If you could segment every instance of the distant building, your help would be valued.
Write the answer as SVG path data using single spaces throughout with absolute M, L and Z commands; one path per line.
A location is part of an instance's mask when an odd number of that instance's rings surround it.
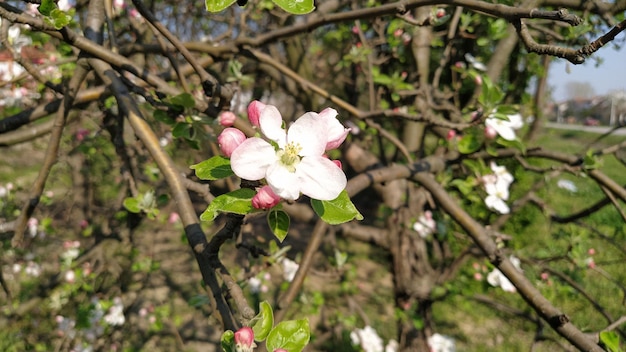
M 596 96 L 592 98 L 582 98 L 572 99 L 558 103 L 552 103 L 545 107 L 548 119 L 559 123 L 613 126 L 619 124 L 626 124 L 626 91 L 616 91 L 604 96 Z

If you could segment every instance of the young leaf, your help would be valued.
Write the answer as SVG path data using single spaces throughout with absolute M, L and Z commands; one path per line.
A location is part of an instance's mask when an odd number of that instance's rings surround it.
M 483 137 L 480 133 L 478 129 L 468 129 L 458 143 L 457 146 L 460 153 L 467 154 L 473 153 L 481 148 L 483 141 Z
M 221 337 L 221 341 L 222 351 L 227 352 L 236 352 L 234 338 L 234 332 L 230 330 L 226 330 L 222 335 Z
M 264 301 L 259 304 L 259 313 L 252 319 L 250 323 L 252 327 L 256 341 L 262 341 L 266 339 L 272 329 L 274 322 L 273 316 L 273 312 L 271 306 L 267 301 Z
M 128 211 L 132 213 L 139 213 L 141 210 L 138 199 L 130 197 L 124 199 L 123 204 L 124 208 Z
M 624 351 L 620 349 L 619 336 L 615 331 L 602 331 L 604 332 L 600 332 L 600 334 L 599 338 L 602 345 L 604 345 L 609 352 L 620 352 Z
M 40 5 L 39 5 L 38 9 L 41 14 L 45 16 L 50 16 L 52 11 L 58 8 L 56 4 L 53 0 L 42 0 Z
M 183 108 L 192 108 L 195 106 L 195 102 L 193 97 L 191 94 L 187 93 L 182 93 L 180 94 L 170 98 L 169 101 L 171 104 L 179 106 Z
M 230 176 L 234 174 L 231 168 L 229 159 L 225 157 L 221 156 L 215 156 L 211 158 L 194 165 L 190 166 L 191 169 L 194 169 L 197 177 L 203 180 L 216 180 L 224 178 Z
M 282 348 L 290 352 L 300 352 L 308 344 L 310 337 L 310 329 L 307 319 L 302 319 L 300 320 L 292 320 L 279 323 L 269 334 L 266 345 L 269 351 L 273 351 L 277 349 Z
M 314 199 L 311 199 L 311 205 L 318 216 L 328 224 L 335 225 L 347 222 L 353 220 L 353 219 L 362 220 L 363 217 L 351 201 L 346 191 L 344 189 L 336 199 L 329 201 L 322 201 Z
M 247 214 L 253 210 L 251 201 L 256 192 L 250 189 L 240 189 L 218 196 L 213 200 L 205 211 L 201 214 L 200 219 L 203 221 L 213 221 L 217 216 L 219 212 L 223 212 L 239 214 L 243 215 Z
M 287 236 L 290 224 L 290 219 L 287 213 L 281 210 L 273 209 L 268 212 L 267 217 L 268 224 L 271 230 L 275 236 L 281 243 Z
M 306 14 L 312 12 L 315 8 L 313 0 L 273 0 L 273 2 L 284 10 L 290 13 L 298 15 Z
M 232 5 L 235 1 L 236 0 L 205 0 L 205 2 L 206 8 L 208 12 L 219 12 L 227 8 Z

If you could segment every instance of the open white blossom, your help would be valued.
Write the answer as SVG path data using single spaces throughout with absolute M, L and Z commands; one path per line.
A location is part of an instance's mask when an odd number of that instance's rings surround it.
M 514 179 L 512 175 L 508 172 L 504 166 L 499 166 L 492 162 L 490 166 L 494 174 L 484 175 L 482 178 L 486 191 L 488 195 L 485 199 L 485 203 L 488 208 L 496 211 L 501 214 L 507 214 L 510 212 L 510 208 L 506 203 L 509 197 L 509 188 Z
M 456 352 L 455 340 L 448 336 L 436 333 L 428 338 L 428 343 L 431 349 L 431 352 Z
M 116 326 L 125 324 L 124 307 L 120 297 L 115 297 L 114 300 L 114 304 L 108 309 L 108 314 L 104 316 L 104 321 L 110 325 Z
M 350 333 L 350 337 L 353 344 L 361 347 L 364 352 L 384 352 L 383 340 L 371 326 L 367 326 L 362 329 L 356 329 Z
M 488 274 L 487 278 L 487 282 L 491 285 L 495 287 L 501 287 L 505 292 L 509 292 L 513 293 L 516 292 L 516 288 L 504 274 L 500 270 L 496 268 Z M 520 264 L 521 264 L 520 259 L 514 256 L 511 256 L 510 259 L 511 262 L 516 269 L 521 272 L 522 270 Z
M 255 109 L 260 129 L 263 135 L 274 144 L 258 137 L 247 138 L 231 154 L 231 166 L 234 173 L 241 178 L 249 180 L 258 180 L 265 179 L 276 195 L 284 199 L 291 200 L 297 199 L 301 193 L 318 200 L 334 200 L 344 190 L 347 182 L 346 175 L 336 164 L 325 156 L 325 151 L 337 147 L 344 141 L 349 130 L 344 128 L 336 118 L 337 112 L 333 109 L 326 109 L 319 113 L 308 112 L 296 120 L 286 131 L 283 127 L 282 116 L 275 106 L 256 103 Z
M 432 216 L 432 212 L 428 210 L 423 213 L 413 225 L 413 229 L 421 236 L 419 237 L 425 238 L 436 231 L 436 223 Z
M 283 276 L 286 281 L 291 282 L 292 282 L 295 277 L 297 271 L 299 267 L 299 265 L 295 262 L 287 258 L 282 258 L 281 262 L 283 269 Z
M 498 135 L 502 137 L 503 139 L 511 141 L 516 139 L 516 133 L 515 131 L 523 126 L 523 122 L 521 114 L 514 114 L 512 115 L 508 115 L 508 120 L 505 120 L 494 117 L 491 114 L 485 121 L 485 125 L 494 129 Z

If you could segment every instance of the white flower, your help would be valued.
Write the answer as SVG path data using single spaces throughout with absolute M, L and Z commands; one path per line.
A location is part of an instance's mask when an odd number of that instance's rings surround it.
M 559 179 L 561 180 L 558 180 L 557 185 L 559 188 L 564 189 L 573 193 L 577 192 L 577 187 L 572 181 L 563 179 Z
M 511 211 L 505 201 L 509 199 L 509 188 L 514 179 L 504 166 L 499 166 L 493 162 L 489 165 L 494 173 L 495 174 L 484 175 L 482 178 L 486 191 L 488 195 L 485 199 L 485 203 L 488 208 L 496 211 L 501 214 L 507 214 Z
M 436 223 L 432 217 L 432 211 L 427 210 L 418 218 L 417 222 L 413 224 L 413 229 L 421 236 L 419 237 L 425 238 L 436 231 Z
M 469 64 L 473 66 L 474 69 L 481 71 L 486 71 L 487 69 L 487 67 L 482 63 L 478 61 L 477 61 L 475 57 L 469 53 L 466 53 L 464 56 L 466 60 Z
M 115 326 L 119 325 L 123 325 L 125 322 L 125 317 L 123 311 L 124 307 L 120 298 L 116 297 L 114 300 L 114 304 L 108 309 L 108 314 L 104 316 L 104 320 L 107 324 Z
M 251 277 L 248 281 L 249 286 L 252 293 L 259 293 L 261 289 L 262 282 L 259 278 L 255 277 Z
M 302 116 L 286 130 L 282 128 L 282 118 L 277 108 L 271 105 L 266 105 L 260 110 L 259 123 L 261 131 L 267 138 L 276 144 L 277 148 L 263 139 L 256 137 L 249 138 L 236 148 L 231 155 L 231 166 L 234 173 L 241 178 L 249 180 L 258 180 L 265 179 L 276 195 L 288 200 L 296 200 L 302 193 L 314 199 L 323 200 L 334 200 L 346 186 L 347 180 L 345 175 L 341 169 L 324 155 L 327 145 L 335 141 L 330 138 L 342 136 L 343 127 L 336 118 L 332 118 L 332 112 L 324 110 L 322 115 L 312 112 L 308 112 Z
M 491 285 L 495 287 L 501 287 L 505 292 L 509 292 L 513 293 L 516 292 L 516 288 L 504 274 L 500 270 L 496 268 L 488 274 L 487 278 L 487 282 Z M 521 264 L 520 259 L 511 255 L 510 260 L 513 265 L 518 271 L 522 271 L 520 264 Z
M 492 113 L 485 121 L 485 125 L 494 129 L 503 139 L 511 141 L 516 139 L 516 135 L 515 131 L 523 126 L 522 116 L 519 114 L 508 115 L 508 120 L 505 120 L 494 117 Z
M 361 347 L 364 352 L 384 352 L 383 341 L 378 335 L 376 331 L 370 326 L 366 326 L 365 328 L 361 329 L 356 329 L 350 333 L 350 337 L 353 344 Z
M 385 352 L 397 352 L 399 348 L 399 345 L 397 341 L 393 339 L 391 339 L 385 347 Z
M 440 334 L 436 333 L 428 338 L 428 343 L 431 349 L 431 352 L 455 352 L 456 350 L 455 343 L 454 339 L 445 335 Z
M 26 266 L 25 270 L 24 270 L 26 274 L 34 277 L 38 277 L 41 273 L 41 269 L 40 265 L 35 262 L 31 261 L 29 261 Z
M 282 258 L 281 262 L 283 269 L 283 276 L 286 281 L 291 282 L 292 282 L 295 277 L 296 273 L 299 268 L 299 265 L 295 262 L 287 258 Z

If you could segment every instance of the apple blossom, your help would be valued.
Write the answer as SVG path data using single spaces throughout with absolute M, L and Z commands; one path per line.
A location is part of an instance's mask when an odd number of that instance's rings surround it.
M 252 204 L 254 208 L 259 209 L 268 209 L 273 207 L 280 202 L 280 197 L 276 195 L 273 191 L 271 187 L 267 186 L 264 186 L 259 189 L 257 193 L 252 199 Z
M 282 258 L 281 262 L 283 269 L 283 276 L 285 280 L 285 281 L 292 282 L 299 268 L 299 264 L 287 258 Z
M 243 327 L 234 333 L 235 347 L 236 352 L 252 352 L 256 346 L 256 344 L 254 341 L 254 334 L 253 330 L 249 327 Z
M 362 329 L 356 329 L 350 333 L 350 338 L 353 344 L 359 346 L 366 352 L 383 352 L 383 341 L 377 333 L 375 329 L 370 326 L 366 326 Z
M 508 115 L 508 120 L 505 120 L 494 117 L 491 114 L 485 121 L 485 126 L 493 128 L 503 139 L 511 141 L 516 139 L 515 131 L 523 126 L 523 122 L 521 114 L 514 114 L 512 115 Z
M 436 223 L 432 217 L 432 212 L 428 210 L 423 213 L 413 225 L 413 229 L 421 236 L 419 237 L 425 238 L 436 231 Z
M 245 134 L 241 131 L 235 128 L 230 128 L 230 127 L 223 130 L 218 137 L 218 142 L 221 151 L 225 156 L 230 157 L 236 148 L 240 146 L 246 139 Z
M 509 292 L 513 293 L 516 292 L 516 288 L 504 274 L 500 270 L 496 268 L 488 274 L 487 278 L 487 282 L 491 285 L 495 287 L 501 287 L 505 292 Z M 520 264 L 522 264 L 520 260 L 514 256 L 510 256 L 510 260 L 513 265 L 518 271 L 522 271 Z
M 287 131 L 282 128 L 282 117 L 277 108 L 270 104 L 261 109 L 250 109 L 259 113 L 259 127 L 265 137 L 275 143 L 274 145 L 259 137 L 253 137 L 246 140 L 233 151 L 231 157 L 231 168 L 237 176 L 251 181 L 265 179 L 276 195 L 284 199 L 291 200 L 297 199 L 301 193 L 318 200 L 334 200 L 343 191 L 347 183 L 346 176 L 336 164 L 324 156 L 324 152 L 327 148 L 339 145 L 344 140 L 348 130 L 344 128 L 335 117 L 337 112 L 333 109 L 325 109 L 322 113 L 308 112 L 296 120 Z
M 485 199 L 485 203 L 489 209 L 495 210 L 501 214 L 507 214 L 511 211 L 505 201 L 509 199 L 509 188 L 514 179 L 512 175 L 508 172 L 504 166 L 499 166 L 492 162 L 490 166 L 494 174 L 484 175 L 482 178 L 486 191 L 488 195 Z
M 235 114 L 231 111 L 224 111 L 219 114 L 218 119 L 219 124 L 225 127 L 229 127 L 233 125 L 237 118 Z
M 248 109 L 248 118 L 251 124 L 256 127 L 259 127 L 259 120 L 261 112 L 266 106 L 267 105 L 257 100 L 254 100 L 249 104 Z
M 432 352 L 455 352 L 456 348 L 454 339 L 445 335 L 436 333 L 428 337 L 428 344 Z

